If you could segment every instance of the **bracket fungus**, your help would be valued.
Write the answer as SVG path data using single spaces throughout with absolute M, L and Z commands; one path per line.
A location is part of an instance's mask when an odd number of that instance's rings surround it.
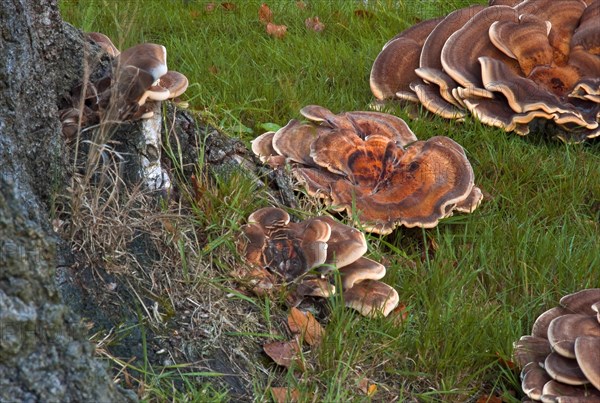
M 250 267 L 239 275 L 242 279 L 247 279 L 254 293 L 261 295 L 284 287 L 295 288 L 295 294 L 301 298 L 307 296 L 328 298 L 336 292 L 330 273 L 334 270 L 339 271 L 342 283 L 342 292 L 346 305 L 355 309 L 365 316 L 374 316 L 380 313 L 386 316 L 398 305 L 399 297 L 395 289 L 379 280 L 385 276 L 386 270 L 384 266 L 363 256 L 367 250 L 367 244 L 363 233 L 356 229 L 338 222 L 328 216 L 318 216 L 299 222 L 292 222 L 288 213 L 281 209 L 273 207 L 268 207 L 257 210 L 248 217 L 248 223 L 242 227 L 238 243 L 239 251 L 245 258 Z
M 474 184 L 474 173 L 462 147 L 447 137 L 439 136 L 420 142 L 402 119 L 384 113 L 359 111 L 336 114 L 320 106 L 310 105 L 300 111 L 311 122 L 300 122 L 294 119 L 276 132 L 265 133 L 252 141 L 252 149 L 263 161 L 277 168 L 289 161 L 293 174 L 304 187 L 309 195 L 323 199 L 334 211 L 346 211 L 348 215 L 354 217 L 366 231 L 387 235 L 399 226 L 431 228 L 437 225 L 439 220 L 452 215 L 454 211 L 472 212 L 482 200 L 482 193 Z
M 180 96 L 188 88 L 188 79 L 181 73 L 168 70 L 166 60 L 166 48 L 162 45 L 147 43 L 137 45 L 120 52 L 104 34 L 94 32 L 86 35 L 87 39 L 100 47 L 111 60 L 111 68 L 103 75 L 97 79 L 90 80 L 75 87 L 72 92 L 69 107 L 62 110 L 63 120 L 63 132 L 71 138 L 73 129 L 83 125 L 79 123 L 94 124 L 104 120 L 117 122 L 149 118 L 153 116 L 156 110 L 156 104 L 147 101 L 162 101 Z M 74 123 L 75 115 L 83 115 L 81 122 Z
M 535 128 L 543 128 L 563 141 L 576 142 L 600 136 L 600 39 L 600 0 L 562 0 L 491 1 L 487 7 L 477 5 L 457 10 L 440 19 L 422 22 L 402 32 L 386 43 L 373 63 L 370 79 L 372 94 L 379 100 L 394 98 L 422 104 L 426 109 L 442 117 L 461 120 L 469 113 L 486 124 L 525 135 Z M 539 125 L 547 121 L 553 125 Z
M 170 190 L 170 179 L 160 164 L 161 137 L 162 119 L 160 102 L 180 96 L 188 88 L 188 79 L 181 73 L 168 70 L 166 60 L 167 55 L 165 46 L 149 43 L 140 44 L 120 52 L 106 35 L 94 32 L 86 34 L 87 39 L 101 48 L 104 53 L 99 59 L 109 60 L 108 67 L 103 71 L 102 63 L 98 63 L 98 70 L 102 75 L 78 85 L 71 92 L 67 106 L 60 111 L 63 133 L 67 139 L 74 139 L 80 130 L 102 122 L 117 123 L 128 121 L 142 120 L 141 128 L 145 141 L 145 148 L 141 151 L 142 175 L 148 188 L 152 190 Z M 94 71 L 89 77 L 98 75 Z
M 524 336 L 515 343 L 514 352 L 515 361 L 521 368 L 522 389 L 529 398 L 536 401 L 600 401 L 600 319 L 598 315 L 600 304 L 600 288 L 583 290 L 563 297 L 560 301 L 560 305 L 550 309 L 540 315 L 533 325 L 531 335 Z

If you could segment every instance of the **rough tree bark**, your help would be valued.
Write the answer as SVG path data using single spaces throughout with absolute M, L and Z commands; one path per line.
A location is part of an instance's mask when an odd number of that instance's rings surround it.
M 0 401 L 88 401 L 109 402 L 130 400 L 131 396 L 115 388 L 102 365 L 92 358 L 92 346 L 85 340 L 77 319 L 60 301 L 53 279 L 56 255 L 47 212 L 52 194 L 63 183 L 64 149 L 57 109 L 57 95 L 71 86 L 77 74 L 77 51 L 66 39 L 56 0 L 1 0 L 0 5 L 0 331 Z

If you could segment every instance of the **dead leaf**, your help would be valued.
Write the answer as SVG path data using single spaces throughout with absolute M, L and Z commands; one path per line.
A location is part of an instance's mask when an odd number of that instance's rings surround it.
M 222 2 L 221 5 L 222 8 L 227 11 L 233 11 L 236 9 L 236 5 L 234 3 L 230 2 Z
M 356 9 L 355 11 L 354 9 L 354 14 L 356 17 L 363 18 L 369 18 L 369 19 L 374 17 L 374 14 L 371 12 L 367 10 L 361 9 Z
M 304 341 L 309 345 L 319 345 L 322 340 L 325 331 L 318 321 L 314 317 L 310 312 L 304 313 L 293 306 L 288 317 L 288 323 L 290 330 L 294 333 L 300 334 Z
M 516 368 L 516 364 L 512 361 L 504 358 L 500 355 L 501 354 L 497 352 L 495 353 L 498 358 L 499 363 L 509 369 L 511 369 L 511 370 Z
M 314 16 L 316 17 L 310 17 L 305 20 L 305 25 L 307 29 L 317 32 L 321 32 L 325 29 L 325 25 L 321 22 L 320 21 L 318 16 Z
M 287 26 L 283 25 L 277 25 L 270 22 L 268 22 L 266 26 L 266 30 L 267 34 L 271 36 L 276 38 L 281 39 L 286 35 L 287 30 Z
M 219 72 L 219 70 L 217 66 L 213 64 L 212 65 L 208 67 L 209 74 L 210 73 L 214 75 L 217 75 Z
M 303 1 L 297 1 L 296 4 L 297 8 L 302 10 L 306 9 L 307 6 L 305 2 Z
M 482 395 L 476 402 L 477 403 L 502 403 L 503 401 L 501 397 L 497 396 Z
M 359 382 L 358 386 L 360 391 L 365 395 L 369 397 L 373 396 L 376 392 L 377 390 L 377 385 L 374 383 L 368 378 L 362 378 Z
M 198 18 L 200 16 L 200 12 L 197 10 L 191 10 L 190 13 L 191 18 L 194 19 Z
M 270 22 L 272 22 L 273 18 L 272 12 L 268 5 L 264 2 L 260 7 L 258 12 L 259 20 L 261 23 L 266 24 Z
M 400 303 L 390 314 L 388 317 L 397 326 L 401 326 L 407 320 L 408 316 L 408 312 L 406 304 Z
M 294 363 L 302 370 L 304 369 L 300 354 L 300 348 L 298 340 L 294 339 L 289 341 L 276 341 L 265 344 L 263 348 L 266 354 L 277 364 L 288 368 Z
M 294 388 L 292 389 L 284 387 L 271 387 L 271 393 L 273 398 L 276 403 L 294 403 L 298 402 L 300 395 L 299 389 Z

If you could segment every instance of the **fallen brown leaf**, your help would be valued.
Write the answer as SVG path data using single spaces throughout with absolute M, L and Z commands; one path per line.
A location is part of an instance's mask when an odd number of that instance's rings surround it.
M 236 5 L 234 3 L 230 2 L 222 2 L 221 5 L 222 8 L 227 11 L 233 11 L 236 9 Z
M 503 401 L 501 397 L 497 396 L 482 395 L 476 402 L 477 403 L 502 403 Z
M 367 10 L 361 9 L 358 9 L 354 10 L 354 15 L 360 18 L 370 18 L 374 17 L 374 14 L 371 12 Z
M 273 398 L 276 403 L 295 403 L 299 401 L 300 394 L 298 389 L 292 389 L 284 387 L 271 387 L 271 393 Z
M 261 23 L 266 24 L 270 22 L 272 22 L 273 17 L 272 12 L 268 5 L 266 3 L 262 3 L 260 7 L 258 12 L 259 20 Z
M 305 2 L 303 1 L 297 1 L 296 4 L 297 8 L 301 9 L 303 9 L 301 10 L 306 9 L 307 6 Z
M 366 378 L 362 378 L 359 382 L 358 386 L 360 391 L 365 395 L 370 397 L 374 395 L 376 393 L 377 389 L 377 385 L 373 383 L 370 379 Z
M 319 345 L 323 337 L 325 332 L 323 328 L 310 312 L 304 313 L 293 306 L 288 317 L 288 325 L 293 333 L 300 334 L 304 341 L 309 345 Z
M 191 18 L 194 19 L 198 18 L 200 16 L 200 12 L 197 10 L 191 10 L 190 13 Z
M 214 75 L 217 75 L 219 72 L 219 70 L 216 65 L 212 64 L 212 65 L 208 67 L 209 74 L 210 73 Z
M 408 317 L 408 312 L 406 304 L 400 303 L 390 314 L 388 318 L 393 321 L 393 322 L 396 326 L 400 326 L 405 322 Z
M 500 353 L 497 352 L 495 353 L 498 358 L 499 363 L 504 366 L 511 370 L 516 368 L 516 364 L 512 361 L 508 359 L 503 358 L 500 354 Z
M 294 363 L 301 369 L 303 370 L 303 365 L 300 356 L 300 347 L 297 340 L 295 339 L 288 341 L 276 341 L 265 344 L 263 348 L 266 354 L 277 364 L 288 368 Z
M 307 29 L 317 32 L 321 32 L 325 29 L 325 25 L 321 22 L 320 21 L 318 16 L 314 16 L 316 17 L 310 17 L 305 20 L 305 25 Z
M 270 22 L 266 24 L 266 30 L 267 34 L 271 36 L 276 38 L 281 39 L 286 35 L 287 30 L 287 26 L 283 25 L 277 25 Z

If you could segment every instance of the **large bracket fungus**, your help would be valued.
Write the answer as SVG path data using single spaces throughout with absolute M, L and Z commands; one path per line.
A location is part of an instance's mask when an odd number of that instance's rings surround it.
M 400 225 L 429 228 L 436 226 L 439 220 L 452 215 L 454 211 L 471 212 L 478 206 L 482 198 L 481 192 L 474 184 L 474 173 L 462 147 L 447 137 L 438 136 L 425 141 L 419 141 L 403 120 L 391 115 L 377 112 L 349 112 L 336 115 L 323 107 L 312 105 L 304 108 L 300 111 L 310 122 L 291 121 L 276 132 L 267 132 L 255 139 L 252 144 L 252 149 L 262 160 L 274 167 L 279 167 L 289 161 L 293 173 L 309 194 L 323 199 L 335 211 L 346 211 L 349 216 L 354 217 L 366 231 L 387 234 Z
M 532 128 L 543 127 L 564 141 L 577 142 L 600 136 L 600 0 L 563 0 L 492 1 L 488 7 L 477 5 L 454 11 L 444 18 L 424 21 L 397 35 L 383 47 L 373 64 L 370 80 L 372 93 L 379 100 L 392 98 L 421 103 L 426 109 L 445 118 L 462 119 L 469 112 L 484 123 L 523 135 L 528 134 Z M 550 126 L 538 124 L 546 121 L 554 123 Z
M 524 336 L 515 344 L 514 353 L 516 363 L 522 368 L 521 377 L 523 390 L 527 396 L 535 401 L 551 402 L 560 401 L 600 401 L 600 289 L 586 289 L 563 297 L 560 301 L 560 305 L 541 314 L 533 324 L 531 335 Z
M 238 276 L 248 280 L 254 293 L 262 294 L 285 288 L 295 288 L 296 296 L 331 297 L 335 292 L 335 287 L 332 283 L 332 271 L 338 270 L 342 281 L 342 290 L 346 306 L 351 307 L 366 316 L 373 316 L 380 313 L 386 316 L 398 305 L 399 299 L 398 294 L 393 288 L 379 280 L 385 276 L 386 270 L 384 266 L 363 256 L 367 250 L 367 244 L 363 233 L 354 228 L 342 224 L 327 216 L 314 217 L 298 223 L 290 221 L 290 216 L 283 210 L 272 206 L 257 210 L 248 217 L 248 224 L 244 225 L 238 244 L 239 250 L 251 267 Z

